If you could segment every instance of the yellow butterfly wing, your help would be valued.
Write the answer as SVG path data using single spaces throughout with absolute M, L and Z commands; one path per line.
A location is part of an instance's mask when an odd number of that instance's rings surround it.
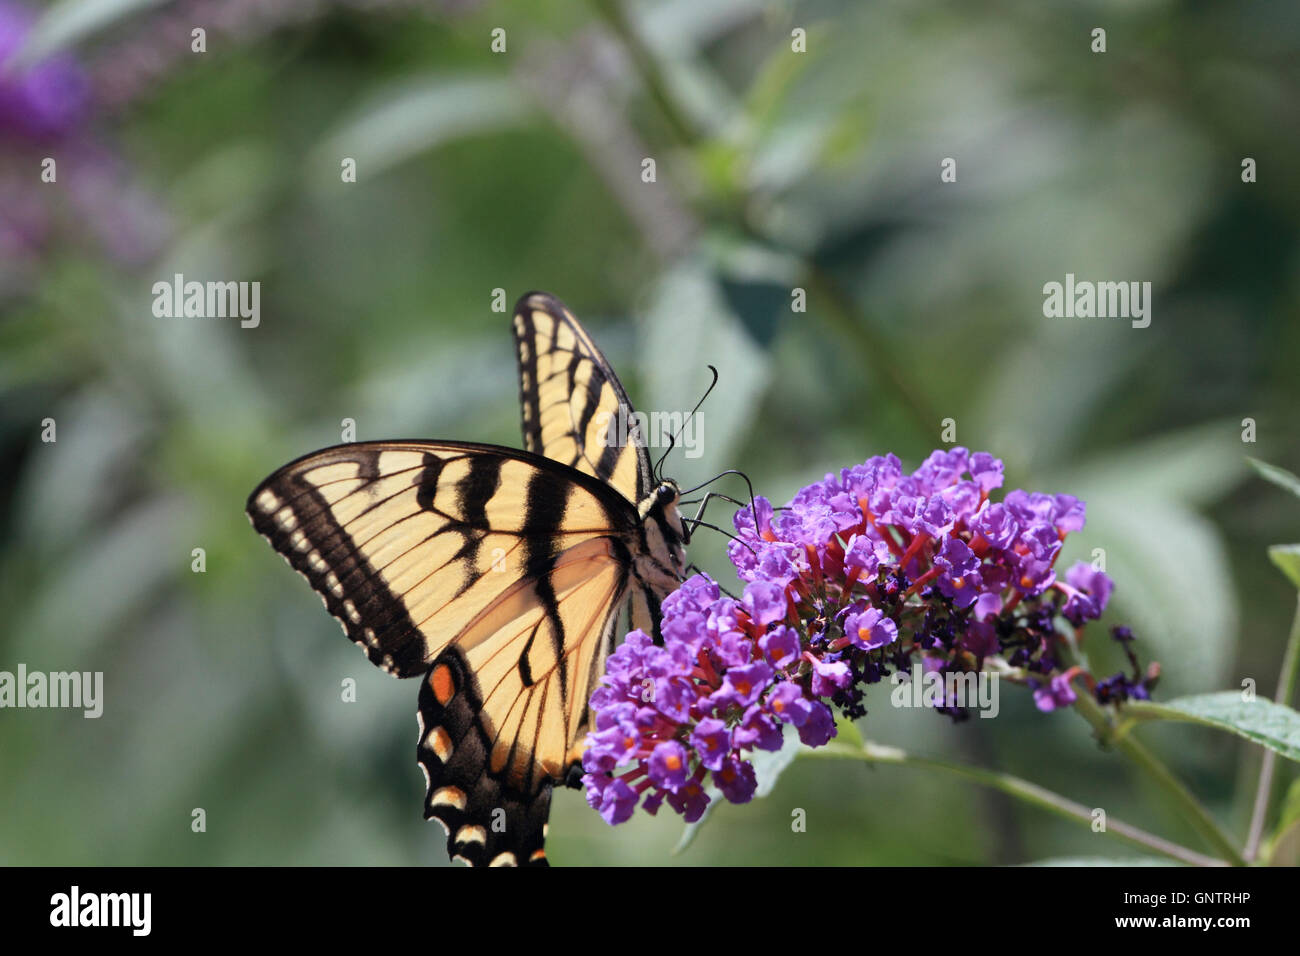
M 533 292 L 522 297 L 516 306 L 513 323 L 519 368 L 522 420 L 525 448 L 603 480 L 630 502 L 639 503 L 653 490 L 654 478 L 644 439 L 637 428 L 628 396 L 608 362 L 583 327 L 562 302 L 547 293 Z
M 422 674 L 419 760 L 428 777 L 425 814 L 448 827 L 448 852 L 474 863 L 541 862 L 550 790 L 580 756 L 590 690 L 602 672 L 635 563 L 632 551 L 639 546 L 638 517 L 631 504 L 599 480 L 536 455 L 488 445 L 410 441 L 348 444 L 318 452 L 281 468 L 252 492 L 247 507 L 255 528 L 303 574 L 347 633 L 377 665 L 400 677 Z

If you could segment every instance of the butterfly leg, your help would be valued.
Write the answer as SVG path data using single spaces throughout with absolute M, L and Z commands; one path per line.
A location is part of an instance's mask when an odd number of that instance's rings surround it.
M 699 527 L 706 527 L 716 531 L 728 538 L 741 544 L 752 552 L 752 546 L 735 535 L 718 526 L 702 520 L 702 516 L 710 500 L 715 497 L 726 500 L 738 505 L 742 504 L 724 494 L 713 492 L 706 493 L 694 518 L 683 519 L 683 527 L 686 531 L 686 525 L 692 525 L 687 532 L 687 543 L 689 543 L 689 536 Z

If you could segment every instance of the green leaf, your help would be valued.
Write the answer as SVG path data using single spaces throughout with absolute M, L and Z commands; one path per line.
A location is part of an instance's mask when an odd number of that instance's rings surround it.
M 1268 552 L 1271 560 L 1292 582 L 1300 590 L 1300 544 L 1270 546 Z
M 1253 458 L 1247 458 L 1250 464 L 1261 477 L 1299 497 L 1300 497 L 1300 478 L 1289 471 Z
M 856 724 L 842 716 L 836 716 L 836 732 L 834 739 L 838 745 L 854 747 L 860 749 L 865 747 L 865 741 Z
M 1239 691 L 1225 691 L 1179 698 L 1166 703 L 1138 702 L 1126 704 L 1122 713 L 1140 720 L 1166 720 L 1196 723 L 1230 732 L 1268 748 L 1291 760 L 1300 762 L 1300 712 L 1261 698 L 1245 701 Z
M 1076 558 L 1092 559 L 1094 548 L 1104 548 L 1108 574 L 1117 582 L 1111 618 L 1131 626 L 1142 642 L 1147 656 L 1163 662 L 1165 686 L 1180 694 L 1227 681 L 1239 630 L 1237 597 L 1230 586 L 1230 560 L 1217 529 L 1195 509 L 1160 496 L 1126 491 L 1122 479 L 1103 484 L 1060 480 L 1039 485 L 1053 490 L 1068 489 L 1088 503 L 1087 528 L 1071 537 L 1060 567 L 1067 568 Z
M 781 774 L 796 758 L 801 748 L 795 732 L 789 724 L 782 724 L 783 744 L 779 751 L 754 751 L 748 758 L 754 767 L 757 785 L 754 799 L 761 799 L 772 792 Z M 683 852 L 694 840 L 703 824 L 709 817 L 713 809 L 724 799 L 716 787 L 710 784 L 705 788 L 711 799 L 700 819 L 686 825 L 680 839 L 672 851 L 673 856 Z
M 1077 478 L 1082 485 L 1127 483 L 1133 495 L 1166 499 L 1174 503 L 1199 508 L 1219 500 L 1247 476 L 1239 458 L 1233 454 L 1239 443 L 1228 422 L 1216 420 L 1205 424 L 1158 435 L 1080 464 L 1060 478 Z M 1094 515 L 1090 506 L 1089 519 Z
M 1279 866 L 1294 867 L 1300 865 L 1300 820 L 1290 826 L 1279 831 L 1272 841 L 1268 860 L 1269 866 Z
M 752 337 L 728 304 L 715 274 L 689 257 L 659 280 L 639 324 L 641 400 L 637 406 L 643 411 L 688 411 L 711 380 L 706 363 L 718 368 L 720 383 L 690 431 L 697 438 L 694 447 L 679 442 L 666 466 L 682 483 L 702 481 L 715 473 L 716 462 L 728 461 L 754 421 L 770 379 L 770 358 Z M 662 361 L 664 355 L 679 356 L 678 361 Z
M 526 122 L 531 115 L 515 84 L 503 77 L 440 73 L 402 81 L 376 92 L 338 124 L 316 149 L 317 166 L 329 173 L 316 182 L 319 189 L 333 189 L 339 185 L 340 157 L 355 158 L 359 177 L 370 177 L 440 145 L 464 137 L 512 128 Z
M 1103 549 L 1107 571 L 1116 583 L 1111 619 L 1134 628 L 1150 657 L 1164 663 L 1163 683 L 1169 693 L 1188 693 L 1227 681 L 1239 629 L 1238 597 L 1230 585 L 1231 562 L 1219 530 L 1203 513 L 1205 506 L 1219 499 L 1248 474 L 1227 423 L 1219 422 L 1166 434 L 1063 470 L 1031 478 L 1031 486 L 1073 494 L 1087 502 L 1087 526 L 1068 540 L 1059 568 L 1066 568 L 1077 559 L 1091 560 L 1097 547 Z
M 1268 860 L 1269 866 L 1300 866 L 1300 779 L 1296 779 L 1292 783 L 1283 802 L 1278 824 L 1270 842 Z

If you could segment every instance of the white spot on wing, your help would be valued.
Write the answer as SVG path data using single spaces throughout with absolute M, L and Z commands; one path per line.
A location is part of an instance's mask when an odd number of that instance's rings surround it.
M 424 740 L 425 746 L 443 763 L 447 763 L 453 752 L 453 745 L 449 735 L 443 727 L 437 726 L 430 729 Z
M 431 806 L 445 805 L 461 811 L 465 809 L 467 800 L 464 792 L 455 786 L 447 786 L 435 791 L 430 797 L 429 802 Z
M 461 827 L 457 832 L 455 838 L 455 842 L 460 843 L 469 843 L 473 842 L 486 844 L 486 832 L 485 828 L 479 825 L 467 825 Z

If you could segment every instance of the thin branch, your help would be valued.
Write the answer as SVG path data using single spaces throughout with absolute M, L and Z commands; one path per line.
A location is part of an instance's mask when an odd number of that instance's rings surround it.
M 1244 855 L 1249 862 L 1257 858 L 1272 799 L 1273 784 L 1277 754 L 1272 750 L 1265 750 Z M 1300 595 L 1297 595 L 1297 606 L 1282 664 L 1275 700 L 1280 705 L 1289 706 L 1294 694 L 1300 662 Z
M 1013 775 L 938 759 L 916 756 L 899 749 L 865 742 L 861 749 L 845 744 L 831 744 L 821 748 L 801 750 L 800 756 L 825 759 L 846 758 L 865 762 L 914 766 L 945 771 L 997 790 L 1058 815 L 1091 826 L 1094 818 L 1092 810 L 1052 791 Z M 1223 866 L 1225 861 L 1204 855 L 1108 816 L 1105 832 L 1133 844 L 1194 866 Z
M 1188 822 L 1217 853 L 1234 865 L 1246 865 L 1246 861 L 1234 842 L 1184 784 L 1162 763 L 1131 735 L 1116 736 L 1112 724 L 1102 709 L 1088 693 L 1078 694 L 1074 706 L 1075 711 L 1091 724 L 1103 743 L 1113 746 L 1127 756 L 1168 794 Z

